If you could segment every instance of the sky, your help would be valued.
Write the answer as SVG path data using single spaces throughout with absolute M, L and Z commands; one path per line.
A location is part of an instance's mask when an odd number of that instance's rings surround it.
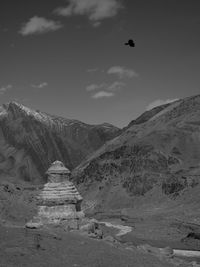
M 67 0 L 17 0 L 1 0 L 0 7 L 0 105 L 11 101 L 15 101 L 31 108 L 72 119 L 76 119 L 91 124 L 97 124 L 107 122 L 122 128 L 146 110 L 161 104 L 200 93 L 200 0 Z M 124 45 L 129 39 L 133 39 L 135 43 L 135 48 Z

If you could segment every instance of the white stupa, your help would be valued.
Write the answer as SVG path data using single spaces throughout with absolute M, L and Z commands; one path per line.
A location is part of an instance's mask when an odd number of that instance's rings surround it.
M 37 198 L 38 209 L 38 213 L 36 217 L 32 221 L 27 224 L 27 228 L 28 227 L 32 225 L 37 221 L 40 225 L 49 224 L 60 224 L 62 223 L 73 228 L 78 228 L 78 222 L 80 218 L 85 217 L 81 209 L 81 203 L 83 199 L 72 182 L 69 179 L 70 175 L 70 171 L 65 167 L 63 163 L 59 161 L 54 161 L 46 173 L 48 176 L 48 182 L 45 184 L 43 189 Z

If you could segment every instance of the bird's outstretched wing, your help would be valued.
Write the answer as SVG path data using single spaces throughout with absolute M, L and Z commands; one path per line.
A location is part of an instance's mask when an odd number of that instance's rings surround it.
M 125 45 L 129 45 L 131 47 L 135 47 L 135 44 L 133 40 L 131 39 L 130 38 L 126 44 L 125 42 Z

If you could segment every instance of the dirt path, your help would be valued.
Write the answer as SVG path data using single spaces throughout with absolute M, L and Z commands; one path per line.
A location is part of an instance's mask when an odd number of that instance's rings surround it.
M 104 224 L 108 227 L 110 227 L 118 229 L 120 231 L 115 235 L 117 236 L 121 236 L 126 234 L 132 231 L 132 227 L 128 226 L 114 224 L 110 222 L 99 222 Z

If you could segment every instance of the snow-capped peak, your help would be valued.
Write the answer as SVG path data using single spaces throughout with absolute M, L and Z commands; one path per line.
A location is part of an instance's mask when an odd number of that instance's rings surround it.
M 34 110 L 25 106 L 14 101 L 13 101 L 8 104 L 9 107 L 12 106 L 16 107 L 26 114 L 26 115 L 31 116 L 32 116 L 36 119 L 43 122 L 51 120 L 50 116 L 46 115 L 46 114 L 39 111 Z M 53 120 L 52 121 L 53 123 Z

